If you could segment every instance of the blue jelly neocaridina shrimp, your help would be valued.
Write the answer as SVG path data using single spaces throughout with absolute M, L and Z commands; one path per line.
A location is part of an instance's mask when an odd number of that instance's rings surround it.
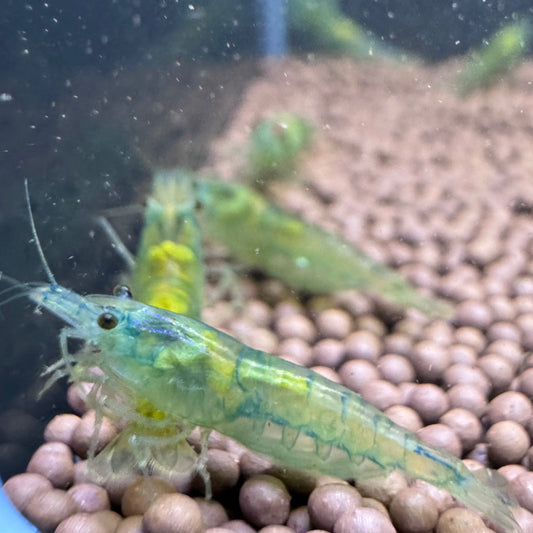
M 201 318 L 204 280 L 200 230 L 194 213 L 195 201 L 190 172 L 179 169 L 159 169 L 154 172 L 152 191 L 146 202 L 143 226 L 135 258 L 126 249 L 106 219 L 100 218 L 100 222 L 130 266 L 130 274 L 126 276 L 128 286 L 119 286 L 118 294 L 125 295 L 131 294 L 130 287 L 138 300 L 146 304 L 196 318 Z M 85 354 L 82 363 L 77 365 L 73 381 L 96 381 L 97 387 L 89 402 L 100 416 L 105 413 L 111 420 L 121 419 L 121 425 L 126 424 L 118 438 L 107 446 L 104 452 L 96 458 L 90 457 L 92 468 L 100 474 L 95 477 L 103 481 L 111 473 L 128 470 L 133 463 L 139 472 L 156 474 L 162 477 L 171 477 L 176 470 L 186 470 L 196 468 L 203 476 L 206 487 L 206 494 L 210 494 L 210 484 L 203 466 L 207 458 L 205 446 L 197 456 L 185 440 L 186 434 L 183 427 L 177 428 L 175 421 L 141 396 L 137 396 L 133 402 L 124 403 L 90 371 L 91 357 Z M 107 401 L 100 401 L 104 395 Z
M 68 324 L 59 335 L 62 355 L 74 380 L 84 380 L 91 365 L 100 367 L 100 384 L 113 394 L 113 402 L 107 406 L 127 418 L 140 401 L 155 410 L 153 416 L 143 416 L 138 420 L 153 424 L 147 431 L 153 437 L 160 412 L 164 418 L 160 438 L 171 422 L 181 430 L 164 451 L 170 454 L 186 453 L 184 439 L 194 427 L 199 426 L 206 434 L 212 429 L 236 440 L 255 452 L 267 455 L 288 466 L 345 478 L 361 479 L 380 476 L 396 469 L 448 491 L 458 500 L 508 532 L 519 533 L 520 529 L 513 517 L 511 503 L 500 486 L 501 478 L 495 473 L 483 470 L 483 476 L 470 472 L 463 462 L 438 448 L 424 443 L 411 432 L 397 425 L 355 393 L 305 368 L 245 345 L 236 339 L 193 318 L 156 308 L 125 297 L 100 295 L 82 296 L 57 284 L 40 250 L 49 283 L 21 284 L 19 290 L 40 308 L 48 310 Z M 68 353 L 68 339 L 78 339 L 86 345 L 77 356 Z

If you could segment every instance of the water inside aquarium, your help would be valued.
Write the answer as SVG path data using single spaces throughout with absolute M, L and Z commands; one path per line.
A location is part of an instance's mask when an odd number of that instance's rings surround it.
M 470 385 L 481 398 L 481 407 L 471 410 L 481 429 L 472 443 L 456 427 L 457 455 L 496 469 L 515 462 L 531 470 L 531 449 L 527 443 L 521 454 L 495 458 L 489 451 L 490 427 L 502 420 L 518 421 L 528 443 L 533 436 L 533 388 L 528 377 L 533 347 L 533 62 L 533 8 L 528 0 L 425 1 L 421 0 L 170 0 L 6 1 L 0 16 L 0 113 L 2 130 L 0 216 L 1 270 L 0 474 L 3 480 L 25 471 L 49 421 L 58 414 L 76 412 L 67 394 L 72 367 L 42 392 L 61 353 L 59 334 L 66 323 L 26 297 L 34 282 L 58 284 L 81 294 L 112 294 L 116 285 L 127 285 L 146 302 L 198 318 L 249 346 L 309 367 L 353 390 L 382 410 L 406 404 L 428 428 L 454 407 L 468 410 L 467 402 L 449 394 L 458 385 Z M 519 395 L 531 412 L 522 419 L 491 417 L 490 402 L 508 391 Z M 419 411 L 406 391 L 429 383 L 442 393 L 446 407 L 435 415 Z M 174 193 L 190 217 L 149 233 L 154 213 L 167 214 Z M 237 496 L 246 474 L 241 471 L 239 480 L 220 500 L 233 520 L 246 518 Z M 345 369 L 355 361 L 370 367 L 368 381 L 377 380 L 389 392 L 371 393 Z M 63 357 L 83 349 L 79 337 L 63 342 Z M 191 253 L 191 272 L 167 266 Z M 294 507 L 307 505 L 303 495 L 289 485 Z M 158 188 L 170 179 L 179 183 L 171 190 Z M 189 249 L 190 230 L 197 231 L 195 248 Z M 198 496 L 201 492 L 194 483 L 184 492 Z M 151 301 L 145 292 L 162 291 Z

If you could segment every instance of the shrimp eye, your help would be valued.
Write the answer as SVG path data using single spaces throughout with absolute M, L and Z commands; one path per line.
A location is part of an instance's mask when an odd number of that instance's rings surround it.
M 118 319 L 113 313 L 106 312 L 99 315 L 97 319 L 97 323 L 99 327 L 106 330 L 110 330 L 116 327 L 118 323 Z
M 127 285 L 117 285 L 113 290 L 113 295 L 120 298 L 127 299 L 132 299 L 132 293 L 130 289 Z

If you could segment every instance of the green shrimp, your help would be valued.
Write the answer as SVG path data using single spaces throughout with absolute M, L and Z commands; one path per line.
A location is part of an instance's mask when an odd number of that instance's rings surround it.
M 512 516 L 509 499 L 494 484 L 484 483 L 459 460 L 442 450 L 422 442 L 411 432 L 397 425 L 355 393 L 303 367 L 246 346 L 234 338 L 195 319 L 115 296 L 96 295 L 82 296 L 57 284 L 52 278 L 49 283 L 25 285 L 24 293 L 41 308 L 47 309 L 67 323 L 60 336 L 64 359 L 73 358 L 66 351 L 67 339 L 80 339 L 86 343 L 85 351 L 102 372 L 102 383 L 113 392 L 116 408 L 133 404 L 141 398 L 166 416 L 165 426 L 171 421 L 184 432 L 176 437 L 176 442 L 183 442 L 183 436 L 196 425 L 208 432 L 214 429 L 238 441 L 255 452 L 266 454 L 288 466 L 340 477 L 360 479 L 382 475 L 396 469 L 448 491 L 458 500 L 510 532 L 521 531 Z M 489 473 L 485 479 L 497 481 L 497 474 Z
M 131 287 L 138 300 L 151 305 L 197 318 L 201 318 L 204 276 L 201 248 L 201 237 L 194 211 L 194 196 L 191 178 L 184 170 L 160 170 L 155 173 L 152 193 L 147 202 L 144 225 L 131 277 Z
M 464 66 L 462 71 L 457 78 L 457 91 L 460 96 L 465 97 L 476 90 L 489 87 L 509 71 L 527 52 L 532 32 L 531 23 L 524 19 L 505 26 L 496 32 L 482 48 L 473 52 L 471 58 Z
M 59 285 L 55 280 L 42 251 L 30 212 L 32 230 L 49 283 L 19 284 L 21 294 L 31 299 L 39 308 L 48 310 L 67 324 L 59 336 L 63 362 L 74 380 L 87 379 L 99 382 L 106 392 L 101 400 L 125 419 L 147 424 L 146 438 L 157 441 L 156 451 L 161 452 L 161 439 L 165 440 L 163 463 L 173 465 L 178 463 L 181 455 L 186 459 L 194 457 L 185 440 L 194 427 L 202 428 L 205 442 L 209 431 L 215 430 L 238 441 L 255 452 L 265 454 L 288 466 L 340 477 L 359 479 L 383 475 L 395 469 L 449 491 L 455 498 L 509 532 L 520 533 L 520 528 L 512 516 L 511 502 L 497 485 L 500 481 L 496 473 L 485 471 L 485 483 L 467 469 L 463 462 L 440 449 L 422 442 L 411 432 L 397 425 L 355 393 L 306 368 L 244 345 L 236 339 L 193 318 L 147 305 L 124 296 L 80 295 Z M 85 347 L 75 356 L 68 352 L 69 339 L 81 340 Z M 151 407 L 151 416 L 135 415 L 139 402 Z M 119 456 L 126 448 L 118 446 L 115 461 L 121 465 L 136 458 Z M 131 442 L 138 436 L 127 431 L 117 438 Z M 97 380 L 90 374 L 95 364 L 101 371 Z M 167 435 L 170 422 L 176 428 Z M 206 465 L 196 464 L 200 471 Z
M 398 273 L 375 261 L 347 242 L 315 225 L 309 224 L 269 203 L 258 193 L 244 186 L 217 181 L 201 180 L 197 186 L 198 199 L 203 208 L 200 219 L 208 234 L 221 241 L 236 258 L 247 265 L 259 268 L 283 281 L 293 288 L 314 293 L 328 293 L 348 289 L 364 290 L 379 296 L 392 303 L 415 308 L 430 316 L 447 317 L 452 315 L 452 306 L 442 300 L 423 295 L 414 288 Z
M 302 152 L 308 149 L 311 143 L 313 131 L 311 124 L 305 119 L 293 113 L 281 113 L 271 117 L 265 118 L 255 125 L 250 136 L 247 165 L 243 172 L 245 180 L 255 187 L 261 187 L 271 180 L 281 180 L 289 176 L 291 172 L 295 167 Z

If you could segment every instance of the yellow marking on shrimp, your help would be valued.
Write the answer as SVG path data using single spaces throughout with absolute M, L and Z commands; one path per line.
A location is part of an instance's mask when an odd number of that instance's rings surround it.
M 137 401 L 136 412 L 146 417 L 152 418 L 156 420 L 163 420 L 166 416 L 166 414 L 160 411 L 150 402 L 140 397 Z

